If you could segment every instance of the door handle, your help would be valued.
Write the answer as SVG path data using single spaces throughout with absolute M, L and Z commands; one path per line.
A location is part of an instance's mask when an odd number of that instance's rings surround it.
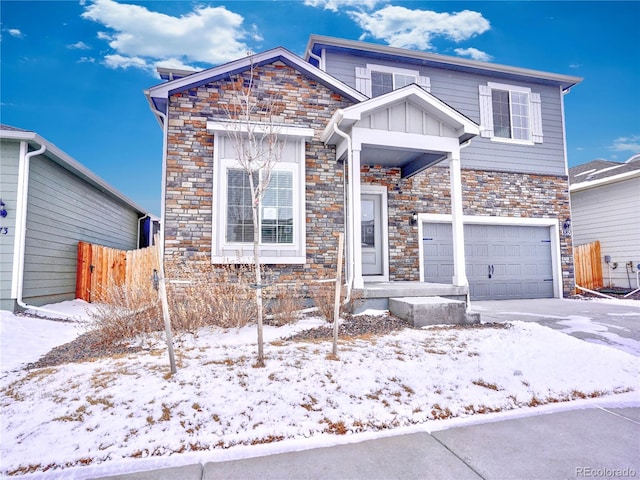
M 492 275 L 492 266 L 490 265 L 488 265 L 488 278 L 491 279 Z
M 494 274 L 494 266 L 492 265 L 488 265 L 488 278 L 491 279 L 493 274 Z

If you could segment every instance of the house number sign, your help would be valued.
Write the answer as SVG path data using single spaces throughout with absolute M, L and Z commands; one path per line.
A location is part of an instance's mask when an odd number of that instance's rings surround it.
M 4 202 L 0 199 L 0 220 L 5 218 L 6 217 L 8 213 L 5 207 L 6 206 Z M 0 235 L 6 235 L 10 232 L 8 227 L 2 227 L 0 224 Z

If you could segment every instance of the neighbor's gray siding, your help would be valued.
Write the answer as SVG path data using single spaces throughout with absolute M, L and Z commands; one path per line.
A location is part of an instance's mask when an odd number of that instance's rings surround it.
M 611 255 L 611 261 L 618 263 L 617 269 L 611 271 L 611 281 L 614 286 L 628 288 L 630 280 L 632 288 L 636 288 L 636 274 L 629 272 L 628 278 L 625 264 L 630 261 L 634 264 L 634 272 L 640 261 L 640 198 L 637 194 L 640 190 L 640 178 L 636 178 L 571 193 L 572 227 L 574 247 L 600 240 L 603 261 L 602 265 L 605 285 L 609 285 L 609 268 L 604 262 L 604 255 Z
M 13 310 L 13 300 L 11 300 L 11 289 L 14 245 L 15 239 L 15 210 L 16 202 L 20 143 L 1 140 L 0 145 L 0 198 L 6 205 L 7 216 L 0 219 L 0 310 Z M 3 234 L 6 227 L 8 234 Z
M 548 175 L 566 175 L 562 109 L 562 94 L 559 87 L 510 80 L 502 78 L 442 69 L 421 67 L 415 65 L 349 56 L 343 53 L 327 52 L 326 59 L 327 72 L 347 84 L 355 88 L 355 67 L 366 67 L 366 63 L 416 70 L 422 75 L 430 78 L 432 94 L 476 122 L 480 125 L 479 94 L 478 85 L 492 82 L 528 87 L 533 91 L 541 94 L 544 143 L 532 145 L 518 145 L 492 141 L 488 138 L 477 137 L 461 153 L 462 167 L 479 170 L 490 170 L 529 173 Z
M 42 155 L 31 159 L 28 204 L 25 257 L 24 287 L 23 296 L 26 303 L 37 305 L 75 298 L 77 246 L 79 240 L 121 249 L 137 249 L 138 214 L 130 208 L 116 201 Z

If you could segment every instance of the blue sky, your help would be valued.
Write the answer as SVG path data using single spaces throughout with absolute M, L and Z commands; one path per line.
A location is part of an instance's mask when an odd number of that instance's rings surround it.
M 583 81 L 565 97 L 569 167 L 598 158 L 622 162 L 640 150 L 640 2 L 517 2 L 495 1 L 442 2 L 362 0 L 238 1 L 211 2 L 179 1 L 118 2 L 110 0 L 82 1 L 1 1 L 0 6 L 0 119 L 2 123 L 37 132 L 155 215 L 160 213 L 162 131 L 150 111 L 142 91 L 159 83 L 155 67 L 204 68 L 244 56 L 246 51 L 260 52 L 280 45 L 301 56 L 311 33 L 397 46 L 583 77 Z

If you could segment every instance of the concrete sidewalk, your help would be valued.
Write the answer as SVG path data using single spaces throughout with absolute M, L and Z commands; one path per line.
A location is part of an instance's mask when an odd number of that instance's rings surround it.
M 633 477 L 640 476 L 640 408 L 603 408 L 599 407 L 552 413 L 460 427 L 430 433 L 417 433 L 330 447 L 224 462 L 200 464 L 132 474 L 103 477 L 99 480 L 133 480 L 314 479 L 542 479 Z

